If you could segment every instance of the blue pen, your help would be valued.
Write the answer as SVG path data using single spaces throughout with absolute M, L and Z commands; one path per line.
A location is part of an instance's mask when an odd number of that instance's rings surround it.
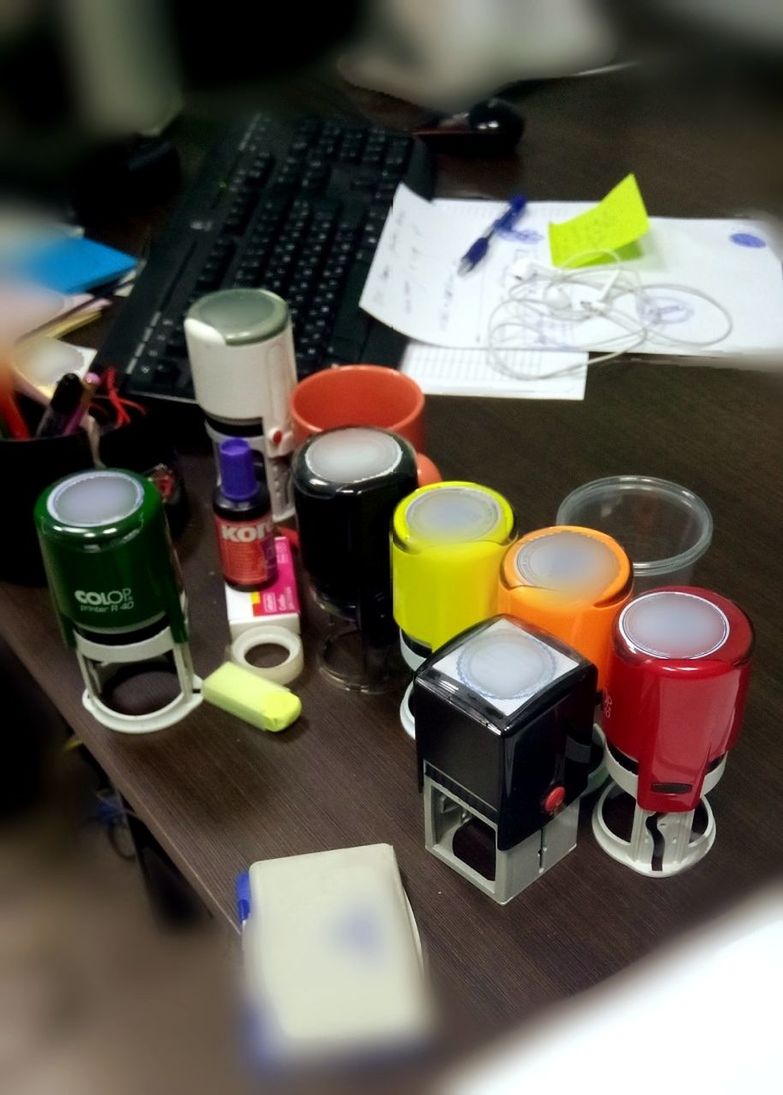
M 527 205 L 527 198 L 521 195 L 514 195 L 510 200 L 507 208 L 471 246 L 459 262 L 459 273 L 464 275 L 471 271 L 481 262 L 488 252 L 490 241 L 497 231 L 512 229 Z

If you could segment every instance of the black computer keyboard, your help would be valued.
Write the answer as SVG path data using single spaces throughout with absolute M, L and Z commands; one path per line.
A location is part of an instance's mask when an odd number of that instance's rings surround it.
M 126 393 L 146 398 L 193 402 L 193 392 L 182 321 L 191 303 L 210 291 L 231 286 L 256 286 L 272 290 L 288 300 L 292 316 L 299 378 L 335 363 L 364 362 L 398 365 L 406 339 L 360 311 L 358 303 L 372 257 L 398 182 L 403 181 L 423 197 L 431 197 L 435 174 L 425 147 L 404 134 L 357 122 L 308 117 L 292 123 L 258 114 L 235 128 L 207 155 L 204 166 L 156 246 L 97 357 L 96 367 L 113 365 L 121 372 Z

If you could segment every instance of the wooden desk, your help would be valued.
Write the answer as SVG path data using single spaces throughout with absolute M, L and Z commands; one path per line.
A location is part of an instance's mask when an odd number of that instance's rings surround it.
M 523 530 L 552 522 L 560 498 L 583 481 L 611 473 L 646 473 L 688 484 L 708 502 L 715 519 L 714 543 L 697 576 L 743 605 L 755 621 L 758 645 L 744 736 L 712 798 L 719 836 L 708 858 L 684 876 L 659 883 L 636 876 L 600 853 L 585 823 L 577 850 L 507 907 L 501 909 L 424 851 L 421 802 L 416 787 L 414 749 L 396 719 L 399 696 L 361 697 L 334 690 L 318 676 L 310 644 L 306 672 L 298 684 L 305 712 L 298 725 L 279 737 L 261 733 L 207 705 L 173 729 L 136 739 L 103 729 L 84 712 L 75 658 L 59 641 L 47 592 L 6 586 L 0 588 L 0 610 L 8 642 L 215 914 L 234 924 L 233 885 L 236 874 L 256 859 L 378 841 L 393 844 L 429 953 L 435 983 L 472 1013 L 478 1029 L 519 1018 L 542 1001 L 559 999 L 607 977 L 685 925 L 755 887 L 780 866 L 783 832 L 778 816 L 783 770 L 779 652 L 781 499 L 777 381 L 757 372 L 648 363 L 613 363 L 591 372 L 582 404 L 432 397 L 428 404 L 429 452 L 447 477 L 475 478 L 501 490 L 517 505 Z M 636 168 L 652 213 L 721 214 L 745 200 L 712 146 L 685 116 L 662 126 L 655 89 L 629 89 L 618 78 L 540 88 L 527 96 L 529 134 L 519 161 L 463 166 L 452 160 L 442 166 L 444 192 L 505 194 L 519 179 L 534 198 L 598 198 L 629 169 Z M 191 608 L 193 656 L 203 675 L 222 661 L 227 634 L 210 517 L 211 459 L 203 452 L 183 458 L 194 514 L 180 548 Z M 359 103 L 387 120 L 408 116 L 385 100 L 358 95 Z M 107 237 L 118 241 L 125 229 L 119 222 Z

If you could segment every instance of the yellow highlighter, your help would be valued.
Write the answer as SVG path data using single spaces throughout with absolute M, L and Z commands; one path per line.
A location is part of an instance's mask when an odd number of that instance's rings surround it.
M 459 633 L 494 614 L 498 573 L 503 554 L 515 535 L 516 519 L 511 505 L 499 492 L 472 482 L 446 481 L 419 488 L 398 505 L 393 518 L 391 545 L 394 619 L 400 629 L 401 652 L 408 666 L 414 671 L 431 652 Z M 401 718 L 406 731 L 412 734 L 412 716 L 408 707 L 409 689 L 401 708 Z
M 274 732 L 282 731 L 292 724 L 301 714 L 302 707 L 300 699 L 286 687 L 267 680 L 252 671 L 232 662 L 226 662 L 203 681 L 202 694 L 206 701 L 240 718 L 259 729 Z

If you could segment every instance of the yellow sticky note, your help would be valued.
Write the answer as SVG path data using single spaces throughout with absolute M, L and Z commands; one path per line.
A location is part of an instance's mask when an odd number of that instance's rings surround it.
M 601 202 L 593 208 L 565 222 L 549 225 L 549 238 L 552 261 L 555 266 L 579 266 L 599 261 L 610 261 L 590 254 L 597 251 L 616 251 L 636 241 L 649 230 L 648 216 L 635 174 L 629 174 L 608 193 Z

